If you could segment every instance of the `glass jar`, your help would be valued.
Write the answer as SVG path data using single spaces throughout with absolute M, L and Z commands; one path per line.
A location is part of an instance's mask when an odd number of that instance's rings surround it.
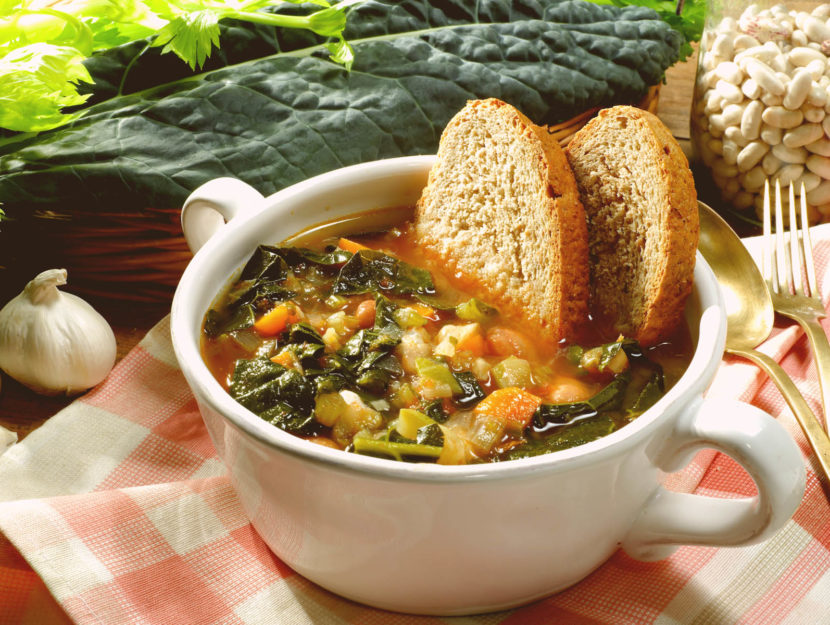
M 725 0 L 709 0 L 707 18 L 700 44 L 691 120 L 691 136 L 698 161 L 708 170 L 724 201 L 748 217 L 761 217 L 764 179 L 778 180 L 785 186 L 793 181 L 798 195 L 804 189 L 808 202 L 811 222 L 830 221 L 830 52 L 830 3 L 763 4 Z

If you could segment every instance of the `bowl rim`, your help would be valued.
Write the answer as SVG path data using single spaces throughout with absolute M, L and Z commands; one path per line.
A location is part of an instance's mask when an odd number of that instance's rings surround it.
M 625 453 L 651 434 L 668 418 L 667 413 L 681 410 L 704 392 L 719 366 L 725 343 L 726 319 L 722 297 L 715 276 L 701 254 L 697 251 L 692 299 L 698 298 L 700 307 L 696 347 L 687 369 L 671 389 L 640 417 L 616 431 L 592 442 L 556 452 L 502 462 L 460 465 L 415 464 L 344 452 L 312 443 L 269 424 L 233 400 L 209 371 L 201 356 L 199 345 L 201 322 L 210 304 L 241 266 L 224 267 L 223 277 L 202 310 L 196 310 L 196 288 L 202 277 L 222 267 L 223 249 L 243 232 L 268 232 L 260 224 L 277 218 L 282 212 L 295 210 L 297 204 L 311 201 L 329 188 L 369 181 L 379 172 L 401 176 L 426 173 L 435 159 L 431 156 L 403 157 L 369 162 L 338 169 L 308 179 L 265 198 L 261 209 L 236 218 L 221 228 L 193 257 L 183 273 L 173 299 L 170 318 L 171 339 L 178 364 L 202 412 L 206 408 L 213 411 L 243 436 L 261 446 L 328 469 L 351 472 L 379 479 L 429 483 L 465 483 L 471 481 L 510 479 L 523 475 L 571 470 Z M 194 332 L 190 321 L 199 319 L 199 329 Z

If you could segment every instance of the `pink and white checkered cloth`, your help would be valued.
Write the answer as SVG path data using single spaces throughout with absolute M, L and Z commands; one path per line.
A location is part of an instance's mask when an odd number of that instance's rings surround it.
M 619 552 L 581 583 L 555 596 L 512 611 L 455 619 L 399 615 L 365 607 L 330 594 L 291 570 L 268 550 L 245 518 L 204 427 L 194 401 L 176 365 L 165 319 L 116 367 L 104 383 L 66 408 L 0 457 L 0 624 L 143 624 L 232 625 L 317 623 L 402 625 L 452 622 L 473 625 L 542 623 L 589 624 L 830 624 L 830 505 L 818 482 L 807 442 L 776 388 L 751 363 L 727 357 L 709 393 L 737 397 L 776 415 L 804 451 L 808 486 L 802 504 L 786 527 L 764 544 L 741 548 L 684 547 L 664 562 L 641 563 Z M 745 496 L 755 491 L 751 480 L 728 456 L 704 451 L 683 472 L 672 476 L 671 488 L 723 497 Z M 808 344 L 797 326 L 781 327 L 762 349 L 782 363 L 815 410 L 820 411 L 819 388 Z M 814 235 L 822 292 L 830 295 L 830 226 L 820 226 Z

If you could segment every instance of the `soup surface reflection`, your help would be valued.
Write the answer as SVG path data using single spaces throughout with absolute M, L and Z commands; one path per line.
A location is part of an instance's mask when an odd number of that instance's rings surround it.
M 496 308 L 463 292 L 450 277 L 422 268 L 427 265 L 414 246 L 405 225 L 381 233 L 340 238 L 314 234 L 292 241 L 292 246 L 260 246 L 204 319 L 202 354 L 211 372 L 239 403 L 275 426 L 313 442 L 346 451 L 403 461 L 454 464 L 502 461 L 553 452 L 595 440 L 628 424 L 658 400 L 685 370 L 693 350 L 685 327 L 664 343 L 646 350 L 625 337 L 557 345 L 544 350 L 522 331 L 521 323 L 503 317 Z M 587 335 L 603 336 L 597 327 Z

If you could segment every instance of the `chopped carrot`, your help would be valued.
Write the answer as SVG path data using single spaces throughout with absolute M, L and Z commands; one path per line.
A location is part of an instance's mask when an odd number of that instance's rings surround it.
M 362 250 L 366 250 L 371 249 L 355 241 L 345 238 L 340 237 L 338 241 L 338 246 L 339 248 L 349 252 L 356 253 Z
M 518 387 L 507 387 L 495 391 L 481 401 L 473 410 L 475 415 L 487 415 L 502 420 L 507 426 L 514 426 L 523 429 L 528 425 L 537 409 L 542 402 L 541 398 Z
M 435 312 L 434 308 L 422 303 L 415 302 L 407 305 L 410 308 L 414 310 L 423 317 L 430 319 L 434 319 Z
M 459 340 L 455 347 L 457 351 L 468 351 L 477 357 L 482 356 L 486 350 L 486 341 L 480 332 L 473 332 Z
M 282 332 L 286 328 L 289 323 L 293 323 L 297 321 L 297 317 L 294 310 L 285 304 L 279 304 L 256 320 L 253 327 L 261 336 L 274 336 Z
M 286 350 L 270 358 L 271 361 L 277 364 L 279 364 L 287 368 L 293 368 L 296 362 L 296 358 L 291 352 Z

